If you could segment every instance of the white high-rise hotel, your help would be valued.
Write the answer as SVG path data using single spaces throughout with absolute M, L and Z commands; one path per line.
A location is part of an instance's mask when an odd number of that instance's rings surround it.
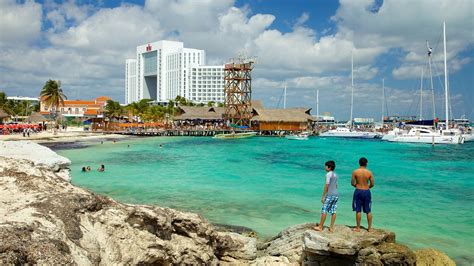
M 166 41 L 159 41 L 137 47 L 137 54 L 136 59 L 126 59 L 125 82 L 125 103 L 127 104 L 138 101 L 142 99 L 151 99 L 157 102 L 166 102 L 170 100 L 174 100 L 178 95 L 197 103 L 206 103 L 210 101 L 219 102 L 224 102 L 224 66 L 206 66 L 206 58 L 205 51 L 196 49 L 184 48 L 182 42 Z

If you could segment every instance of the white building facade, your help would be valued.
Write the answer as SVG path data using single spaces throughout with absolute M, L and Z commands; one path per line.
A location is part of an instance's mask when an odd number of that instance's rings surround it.
M 145 99 L 151 99 L 157 102 L 167 102 L 175 99 L 178 95 L 197 103 L 206 103 L 210 101 L 219 102 L 224 102 L 224 66 L 206 66 L 206 56 L 204 50 L 193 49 L 184 47 L 182 42 L 166 41 L 159 41 L 137 47 L 137 54 L 136 59 L 127 59 L 125 73 L 125 103 L 127 104 Z

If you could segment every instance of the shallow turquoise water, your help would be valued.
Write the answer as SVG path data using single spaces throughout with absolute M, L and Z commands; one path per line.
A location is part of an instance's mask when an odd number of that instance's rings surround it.
M 413 248 L 434 247 L 444 251 L 460 264 L 471 264 L 474 260 L 473 251 L 474 229 L 473 209 L 474 197 L 474 143 L 452 146 L 437 146 L 380 142 L 381 141 L 315 138 L 305 141 L 291 141 L 279 138 L 256 138 L 236 140 L 218 140 L 202 137 L 155 137 L 97 144 L 83 149 L 61 150 L 57 152 L 71 159 L 73 183 L 124 202 L 153 204 L 200 213 L 212 222 L 246 226 L 256 231 L 263 237 L 273 236 L 283 229 L 294 224 L 319 221 L 321 204 L 320 200 L 324 182 L 324 161 L 335 160 L 339 181 L 340 198 L 336 223 L 353 225 L 355 221 L 351 206 L 353 189 L 350 184 L 351 171 L 358 166 L 359 157 L 366 156 L 375 178 L 375 186 L 372 191 L 373 203 L 374 226 L 396 231 L 398 241 Z M 105 173 L 92 172 L 86 173 L 79 172 L 82 166 L 91 165 L 94 170 L 101 164 L 105 164 Z M 365 216 L 361 224 L 366 225 Z

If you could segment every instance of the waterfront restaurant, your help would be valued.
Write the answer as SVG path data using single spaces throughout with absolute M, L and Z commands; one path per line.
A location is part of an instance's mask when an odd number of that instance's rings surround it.
M 178 106 L 180 114 L 174 118 L 176 119 L 174 120 L 189 121 L 214 122 L 223 122 L 223 115 L 225 111 L 225 107 L 208 107 L 186 106 Z
M 310 115 L 311 108 L 299 108 L 277 109 L 271 109 L 259 108 L 253 107 L 253 117 L 251 120 L 253 125 L 256 125 L 256 128 L 261 131 L 302 131 L 306 130 L 310 128 L 314 118 Z

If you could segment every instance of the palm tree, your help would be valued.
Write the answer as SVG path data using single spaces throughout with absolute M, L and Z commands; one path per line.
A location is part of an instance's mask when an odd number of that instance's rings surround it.
M 59 81 L 52 80 L 48 80 L 45 84 L 41 91 L 40 95 L 45 104 L 50 107 L 53 114 L 55 115 L 55 114 L 57 110 L 60 105 L 64 106 L 64 99 L 68 99 L 67 98 L 64 94 L 62 89 L 61 88 L 61 82 Z
M 105 107 L 106 115 L 111 118 L 114 117 L 116 118 L 122 116 L 123 110 L 123 109 L 119 102 L 118 102 L 111 100 L 107 100 L 107 104 Z
M 146 113 L 149 108 L 150 107 L 149 102 L 153 100 L 149 99 L 143 99 L 138 102 L 134 102 L 128 105 L 126 108 L 131 114 L 131 116 L 142 116 Z
M 149 108 L 148 109 L 144 115 L 144 119 L 147 121 L 151 121 L 155 122 L 163 120 L 163 119 L 165 116 L 165 109 L 163 106 L 157 105 L 159 106 L 152 106 Z
M 10 114 L 11 114 L 11 112 L 8 99 L 7 100 L 7 96 L 5 92 L 0 92 L 0 109 L 2 109 L 5 113 Z

